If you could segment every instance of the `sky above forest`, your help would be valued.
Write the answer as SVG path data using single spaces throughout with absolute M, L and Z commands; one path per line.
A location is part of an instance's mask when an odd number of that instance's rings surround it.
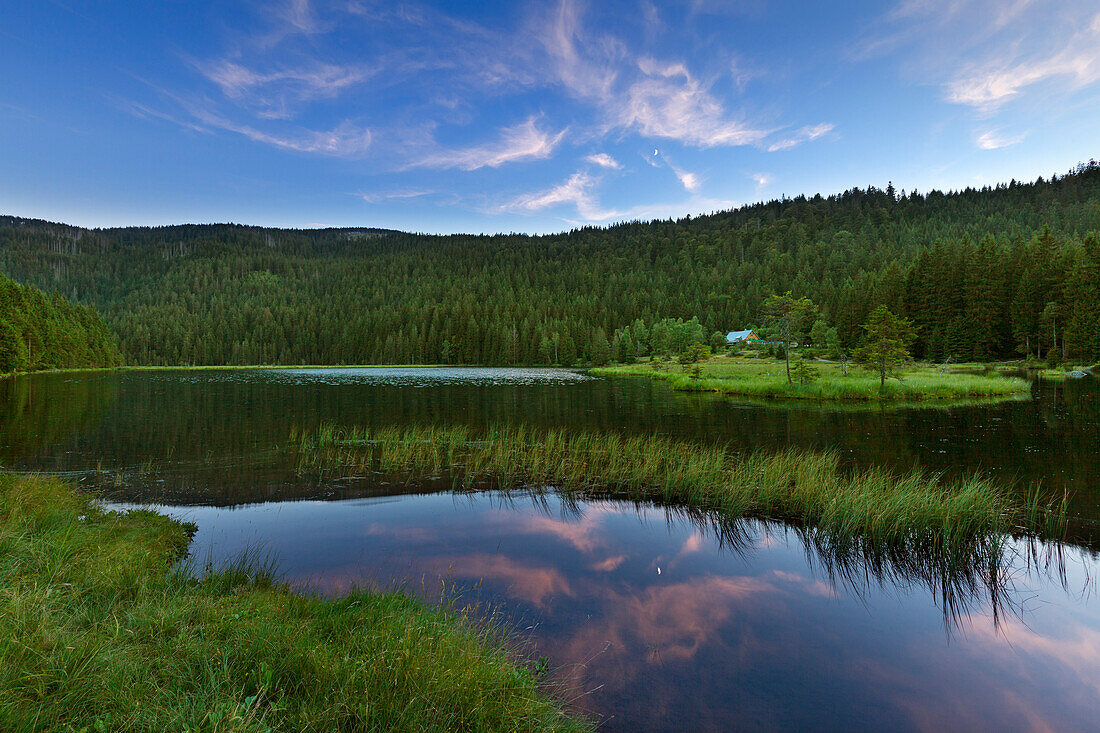
M 202 1 L 0 0 L 0 213 L 92 226 L 227 222 L 293 227 L 372 226 L 419 232 L 549 232 L 632 219 L 679 218 L 774 198 L 892 184 L 899 190 L 960 189 L 1059 173 L 1100 154 L 1100 8 L 1094 0 L 904 0 L 900 2 L 764 2 L 756 0 L 485 2 L 376 2 L 369 0 Z

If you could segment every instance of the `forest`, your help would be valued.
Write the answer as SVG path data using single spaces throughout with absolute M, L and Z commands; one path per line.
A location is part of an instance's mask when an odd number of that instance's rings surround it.
M 869 313 L 882 304 L 915 326 L 914 356 L 928 360 L 1095 359 L 1100 355 L 1100 165 L 1092 160 L 1063 175 L 953 192 L 855 188 L 838 195 L 784 198 L 698 217 L 582 228 L 554 235 L 423 235 L 376 229 L 285 230 L 228 224 L 92 229 L 0 216 L 0 269 L 16 280 L 56 294 L 45 298 L 5 284 L 3 297 L 34 301 L 45 325 L 33 326 L 5 304 L 5 319 L 21 337 L 31 366 L 57 366 L 86 359 L 112 364 L 118 357 L 98 322 L 87 308 L 64 306 L 58 295 L 98 310 L 115 335 L 126 363 L 155 365 L 435 363 L 483 364 L 596 363 L 674 350 L 682 336 L 717 345 L 727 330 L 763 327 L 762 304 L 769 295 L 788 292 L 811 299 L 843 349 L 857 348 Z M 79 357 L 64 344 L 81 329 L 94 336 Z
M 89 306 L 73 304 L 56 293 L 48 294 L 36 288 L 19 284 L 0 274 L 0 374 L 51 369 L 117 366 L 123 362 L 115 338 L 99 315 Z

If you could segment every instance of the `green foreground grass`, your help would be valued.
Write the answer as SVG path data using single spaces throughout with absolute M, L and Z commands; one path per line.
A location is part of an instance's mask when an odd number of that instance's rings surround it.
M 547 730 L 584 728 L 538 690 L 534 674 L 506 646 L 501 630 L 401 594 L 355 593 L 338 601 L 298 596 L 243 567 L 197 577 L 172 569 L 189 543 L 189 527 L 151 512 L 106 513 L 67 485 L 41 477 L 0 476 L 0 730 L 155 731 Z
M 641 364 L 613 366 L 593 369 L 590 373 L 601 376 L 630 375 L 662 380 L 678 391 L 711 392 L 761 399 L 789 399 L 829 401 L 896 401 L 913 402 L 970 399 L 1010 398 L 1027 395 L 1031 388 L 1026 380 L 997 374 L 943 373 L 933 367 L 912 367 L 900 372 L 881 388 L 879 376 L 852 366 L 846 376 L 838 364 L 811 362 L 818 373 L 817 379 L 809 384 L 788 383 L 784 362 L 770 360 L 715 358 L 699 364 L 699 375 L 693 377 L 678 364 L 666 362 L 657 365 Z
M 302 472 L 369 470 L 420 475 L 451 474 L 460 486 L 471 488 L 485 485 L 546 491 L 604 493 L 709 510 L 728 520 L 751 516 L 786 520 L 814 527 L 838 538 L 856 538 L 874 547 L 950 553 L 965 552 L 973 540 L 1015 532 L 1054 535 L 1064 532 L 1065 502 L 1057 507 L 1040 507 L 1038 494 L 1018 505 L 986 479 L 976 476 L 950 483 L 918 471 L 899 476 L 882 469 L 840 471 L 837 454 L 789 450 L 774 454 L 735 455 L 722 447 L 702 446 L 652 436 L 624 437 L 616 434 L 547 432 L 518 427 L 492 428 L 480 435 L 464 427 L 402 427 L 369 429 L 326 427 L 292 437 Z

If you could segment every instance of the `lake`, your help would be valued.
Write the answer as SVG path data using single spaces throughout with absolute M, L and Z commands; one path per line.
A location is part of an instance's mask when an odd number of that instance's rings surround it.
M 1093 599 L 1100 564 L 1094 551 L 1100 508 L 1100 390 L 1093 379 L 1035 385 L 1031 399 L 942 409 L 753 404 L 709 395 L 677 393 L 649 379 L 596 379 L 566 370 L 464 368 L 177 370 L 34 375 L 0 381 L 0 459 L 7 468 L 52 472 L 104 493 L 113 507 L 150 506 L 200 526 L 191 548 L 193 561 L 217 565 L 254 549 L 277 564 L 282 579 L 312 593 L 337 594 L 359 587 L 401 588 L 436 601 L 441 596 L 504 624 L 530 656 L 549 658 L 555 692 L 607 729 L 858 728 L 1079 730 L 1094 727 L 1100 694 L 1100 604 Z M 321 484 L 298 474 L 286 444 L 290 433 L 326 423 L 373 426 L 400 424 L 522 425 L 673 436 L 747 451 L 792 446 L 836 450 L 847 465 L 994 475 L 1014 492 L 1036 481 L 1051 495 L 1071 492 L 1071 542 L 1061 547 L 1011 540 L 996 578 L 980 571 L 945 574 L 913 557 L 867 558 L 835 551 L 806 530 L 755 520 L 724 524 L 703 513 L 591 497 L 576 501 L 516 492 L 452 492 L 444 478 L 409 485 L 379 477 L 344 477 Z

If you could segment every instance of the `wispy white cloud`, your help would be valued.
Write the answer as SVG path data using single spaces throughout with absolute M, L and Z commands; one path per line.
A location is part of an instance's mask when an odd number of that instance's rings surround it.
M 381 165 L 392 171 L 427 168 L 473 171 L 518 162 L 550 159 L 568 134 L 573 143 L 588 143 L 628 134 L 704 148 L 763 144 L 770 132 L 724 98 L 719 90 L 730 91 L 729 72 L 740 85 L 748 73 L 735 64 L 699 77 L 684 58 L 657 59 L 635 53 L 613 30 L 587 25 L 583 0 L 560 0 L 541 10 L 528 11 L 517 28 L 488 27 L 413 1 L 396 5 L 379 0 L 343 0 L 327 3 L 304 0 L 280 0 L 260 11 L 261 33 L 241 33 L 217 58 L 189 62 L 216 91 L 190 98 L 196 125 L 229 131 L 284 149 L 351 157 L 372 148 Z M 482 120 L 480 100 L 556 90 L 578 103 L 565 120 L 555 106 L 501 131 L 495 140 L 455 146 L 442 143 Z M 417 102 L 384 109 L 376 101 L 395 86 L 407 84 Z M 666 33 L 656 6 L 650 2 L 637 22 L 651 33 Z M 586 156 L 586 163 L 609 170 L 621 170 L 621 163 L 605 153 Z M 365 36 L 372 39 L 369 54 L 347 55 L 348 41 Z M 338 106 L 360 108 L 359 126 L 332 116 Z M 676 172 L 686 191 L 699 192 L 702 182 L 695 172 Z M 304 121 L 293 128 L 279 121 Z
M 647 163 L 654 168 L 669 168 L 688 192 L 695 193 L 699 191 L 702 184 L 702 180 L 696 173 L 690 172 L 679 167 L 669 158 L 661 154 L 660 149 L 654 148 L 653 153 L 643 156 Z
M 790 149 L 805 142 L 816 140 L 833 131 L 835 126 L 831 123 L 821 123 L 817 125 L 802 127 L 792 135 L 774 142 L 769 145 L 767 149 L 770 153 Z
M 1100 81 L 1100 19 L 1095 0 L 1060 0 L 1056 3 L 1043 3 L 1032 0 L 903 0 L 874 24 L 869 34 L 855 45 L 852 55 L 859 60 L 908 49 L 910 58 L 903 60 L 902 67 L 909 74 L 942 86 L 944 101 L 991 113 L 1036 85 L 1061 80 L 1070 92 Z
M 237 123 L 201 108 L 192 108 L 191 112 L 199 121 L 208 126 L 240 134 L 254 141 L 297 152 L 319 154 L 328 156 L 353 158 L 362 156 L 371 145 L 372 135 L 369 129 L 356 126 L 349 121 L 343 122 L 331 130 L 316 130 L 300 129 L 282 133 L 268 132 L 247 124 Z
M 921 18 L 933 16 L 948 22 L 963 16 L 973 9 L 980 9 L 994 28 L 1000 28 L 1019 17 L 1026 10 L 1035 4 L 1034 0 L 903 0 L 887 13 L 887 18 L 894 20 Z
M 683 61 L 662 62 L 646 56 L 636 57 L 621 40 L 608 35 L 591 37 L 584 32 L 580 8 L 574 0 L 562 0 L 552 16 L 537 24 L 531 32 L 547 55 L 552 82 L 561 85 L 574 96 L 592 104 L 603 117 L 604 132 L 616 130 L 633 130 L 647 136 L 674 140 L 698 147 L 733 146 L 755 144 L 768 133 L 729 112 L 719 98 L 711 92 L 710 85 L 695 77 Z
M 319 23 L 310 0 L 288 0 L 283 6 L 276 9 L 276 14 L 291 27 L 302 33 L 316 33 L 319 27 Z
M 210 129 L 179 117 L 131 100 L 121 99 L 118 106 L 124 111 L 142 119 L 157 119 L 169 122 L 189 130 L 205 133 L 211 133 Z
M 601 178 L 579 170 L 562 183 L 545 190 L 519 196 L 490 209 L 490 214 L 513 213 L 533 214 L 565 205 L 570 205 L 576 209 L 579 218 L 575 219 L 564 215 L 560 217 L 563 221 L 575 225 L 621 221 L 667 218 L 683 216 L 685 212 L 707 213 L 730 209 L 740 205 L 736 200 L 707 198 L 694 195 L 685 201 L 644 204 L 624 209 L 607 208 L 602 206 L 596 191 Z
M 623 165 L 607 153 L 590 154 L 584 158 L 586 161 L 604 168 L 615 170 L 621 169 Z
M 314 36 L 331 31 L 334 25 L 331 19 L 324 19 L 311 0 L 277 0 L 258 8 L 261 21 L 266 23 L 266 30 L 250 34 L 243 39 L 246 44 L 255 49 L 272 48 L 293 38 Z
M 196 65 L 201 74 L 217 86 L 227 99 L 258 111 L 259 116 L 267 118 L 284 118 L 292 116 L 295 106 L 319 99 L 332 98 L 373 76 L 377 70 L 360 65 L 348 66 L 311 61 L 300 67 L 286 67 L 262 72 L 247 67 L 236 61 L 226 59 L 215 63 Z
M 374 204 L 394 200 L 400 200 L 417 198 L 432 195 L 434 191 L 423 189 L 400 189 L 398 190 L 357 194 L 361 199 L 367 203 Z
M 423 167 L 443 169 L 454 168 L 470 171 L 487 167 L 495 168 L 510 162 L 548 158 L 564 137 L 567 130 L 551 133 L 539 128 L 536 119 L 532 116 L 522 123 L 503 130 L 499 140 L 480 145 L 433 152 L 412 163 L 412 167 Z
M 767 186 L 774 180 L 770 173 L 754 173 L 749 176 L 760 189 Z
M 1020 143 L 1024 138 L 1026 134 L 1010 135 L 1003 135 L 997 130 L 989 130 L 979 134 L 976 138 L 975 143 L 978 148 L 985 150 L 993 150 L 1011 146 Z
M 1073 88 L 1080 88 L 1100 80 L 1100 12 L 1082 30 L 1070 37 L 1057 42 L 1057 50 L 1040 53 L 1021 59 L 996 58 L 975 69 L 969 70 L 946 84 L 945 97 L 948 101 L 984 109 L 994 109 L 1020 94 L 1026 87 L 1055 78 L 1063 78 Z
M 581 25 L 580 10 L 574 0 L 562 0 L 551 18 L 536 21 L 530 33 L 546 53 L 549 69 L 555 82 L 560 84 L 577 97 L 594 100 L 598 103 L 610 103 L 614 96 L 613 89 L 619 74 L 617 67 L 626 55 L 625 46 L 609 35 L 590 40 L 584 36 Z M 539 64 L 541 59 L 535 58 L 534 63 Z
M 1026 15 L 1028 10 L 1035 4 L 1035 0 L 902 0 L 872 24 L 866 35 L 856 41 L 849 53 L 855 58 L 863 59 L 878 57 L 907 46 L 927 46 L 937 58 L 950 64 L 943 56 L 954 57 L 960 53 L 968 53 Z M 954 49 L 954 53 L 943 53 L 947 48 Z
M 633 127 L 645 135 L 676 140 L 700 147 L 733 146 L 753 144 L 765 137 L 768 133 L 744 122 L 732 119 L 721 104 L 699 80 L 695 79 L 683 63 L 662 63 L 643 57 L 637 64 L 643 78 L 630 85 L 621 104 L 618 122 L 625 127 Z
M 562 216 L 563 221 L 577 225 L 648 218 L 664 218 L 683 215 L 684 211 L 708 212 L 732 208 L 737 205 L 736 201 L 693 197 L 689 201 L 666 204 L 647 204 L 621 210 L 602 207 L 595 189 L 601 179 L 579 170 L 560 184 L 545 190 L 520 196 L 492 209 L 492 213 L 535 213 L 566 205 L 574 207 L 580 219 Z
M 617 217 L 617 211 L 602 209 L 593 189 L 600 179 L 580 170 L 564 182 L 547 190 L 518 197 L 498 208 L 498 212 L 523 212 L 530 213 L 567 204 L 574 206 L 581 217 L 587 221 L 604 221 Z
M 265 72 L 258 72 L 233 61 L 225 60 L 217 63 L 200 66 L 200 71 L 228 97 L 238 99 L 257 89 L 279 85 L 287 85 L 295 96 L 307 100 L 322 97 L 331 97 L 372 76 L 376 70 L 360 66 L 345 66 L 312 61 L 302 68 L 286 68 Z
M 165 120 L 186 129 L 208 133 L 219 129 L 241 135 L 253 141 L 292 151 L 347 158 L 359 158 L 371 147 L 373 137 L 370 129 L 346 119 L 327 131 L 284 125 L 277 131 L 262 130 L 253 125 L 236 121 L 216 111 L 207 99 L 196 99 L 181 96 L 161 87 L 145 82 L 151 88 L 181 110 L 185 115 L 177 115 L 155 109 L 149 106 L 128 100 L 122 101 L 122 108 L 135 116 Z
M 733 59 L 730 63 L 729 69 L 731 78 L 738 91 L 742 93 L 749 82 L 761 75 L 761 71 L 756 68 L 751 68 L 745 65 L 744 62 L 738 59 Z
M 675 166 L 670 166 L 680 182 L 688 192 L 694 193 L 700 190 L 702 182 L 697 174 L 683 170 Z
M 693 195 L 685 200 L 642 204 L 625 209 L 615 211 L 605 219 L 595 220 L 606 223 L 614 221 L 653 220 L 675 218 L 680 218 L 688 214 L 705 214 L 728 210 L 739 206 L 741 202 L 729 199 L 718 199 Z M 592 223 L 566 219 L 569 223 L 576 224 Z

